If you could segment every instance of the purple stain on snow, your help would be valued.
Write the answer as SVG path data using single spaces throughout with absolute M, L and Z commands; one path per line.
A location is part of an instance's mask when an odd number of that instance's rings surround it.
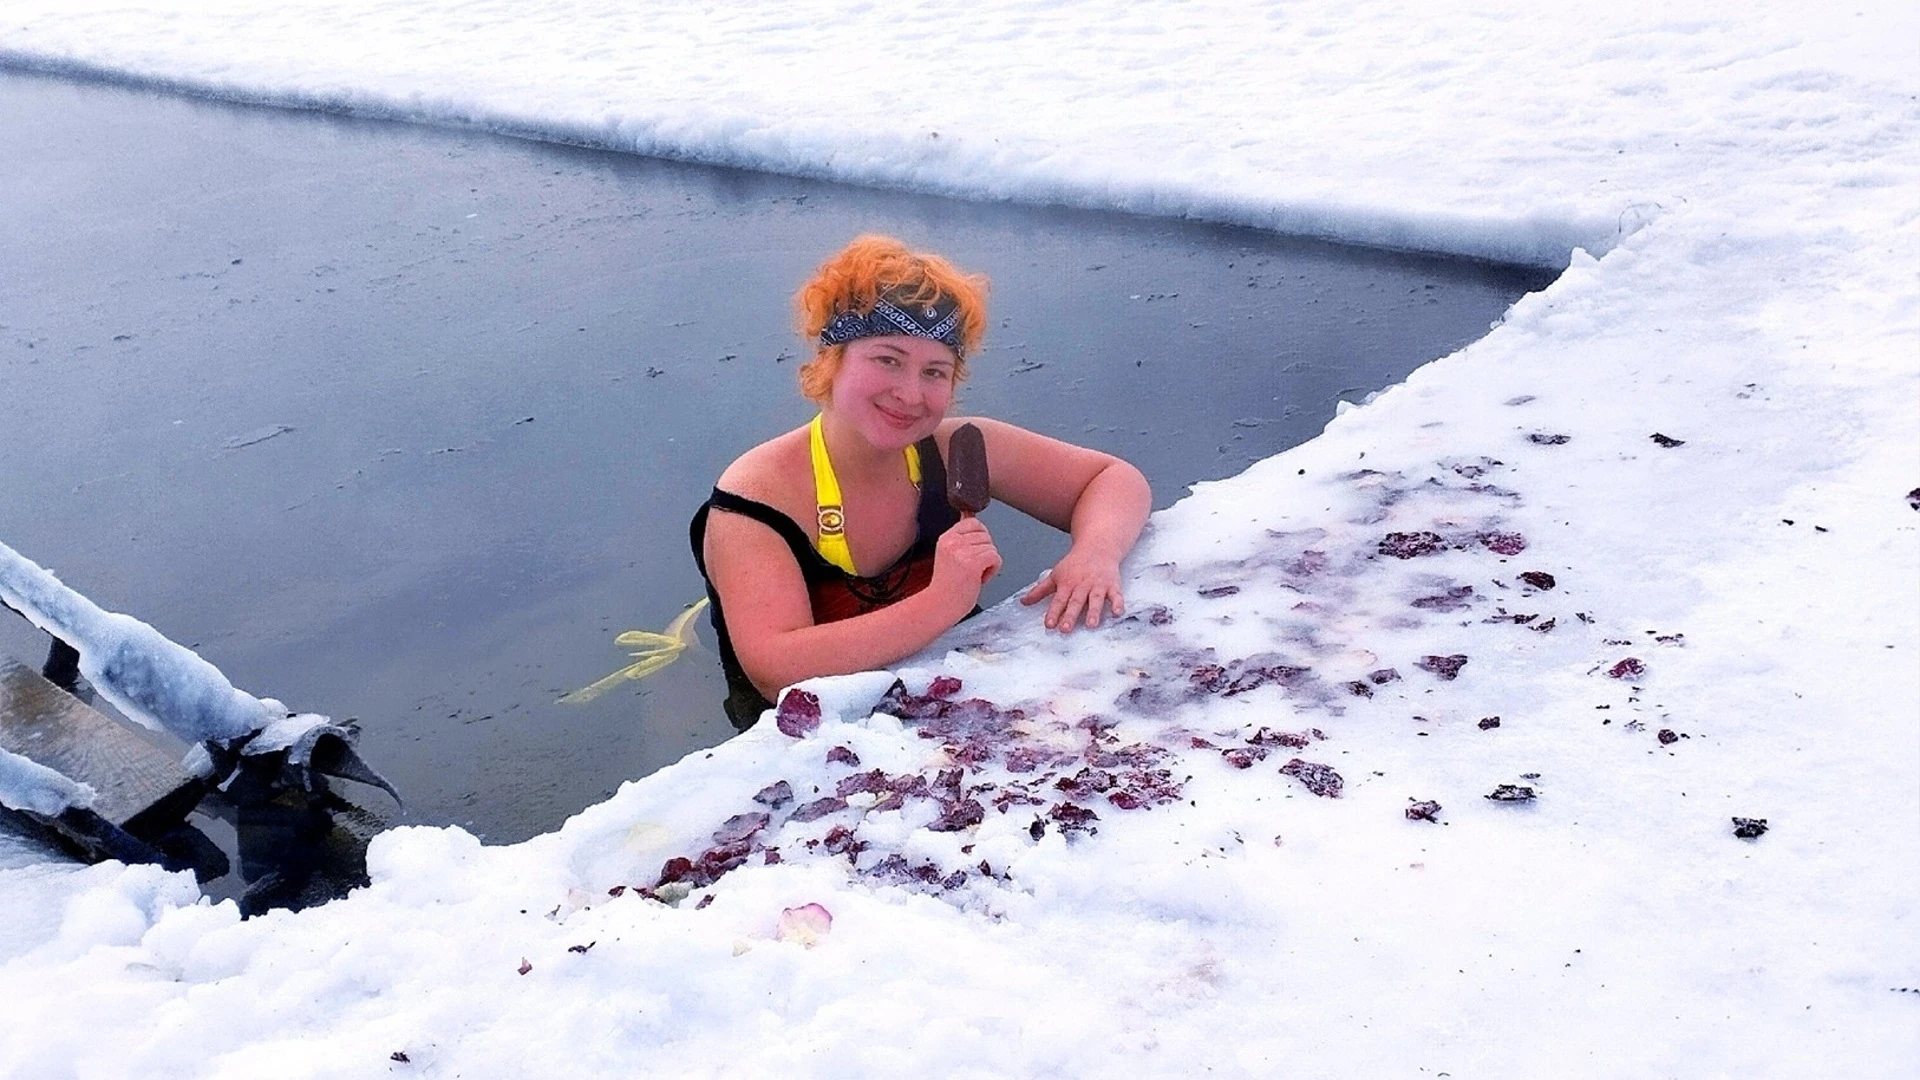
M 1367 677 L 1369 681 L 1375 685 L 1384 685 L 1390 682 L 1399 680 L 1401 676 L 1395 668 L 1382 668 L 1369 673 Z
M 826 761 L 831 764 L 836 763 L 856 768 L 862 763 L 856 752 L 843 745 L 836 745 L 827 752 Z
M 841 798 L 860 793 L 884 793 L 893 789 L 890 779 L 883 771 L 876 769 L 865 773 L 859 773 L 844 777 L 836 784 L 835 795 Z
M 1628 657 L 1621 660 L 1608 669 L 1607 674 L 1610 678 L 1626 680 L 1637 678 L 1645 673 L 1646 669 L 1642 661 L 1633 657 Z
M 1221 752 L 1223 759 L 1235 768 L 1244 770 L 1266 758 L 1269 752 L 1265 747 L 1255 745 L 1228 749 Z
M 1280 772 L 1299 781 L 1313 794 L 1321 797 L 1336 798 L 1340 796 L 1344 782 L 1340 774 L 1330 766 L 1293 758 L 1280 768 Z
M 1281 564 L 1281 568 L 1285 573 L 1295 576 L 1305 577 L 1323 572 L 1330 567 L 1330 560 L 1324 552 L 1317 550 L 1305 550 L 1296 557 Z
M 1511 556 L 1519 554 L 1527 548 L 1527 542 L 1523 536 L 1517 533 L 1485 532 L 1478 535 L 1479 542 L 1491 551 L 1503 556 Z
M 1086 797 L 1107 791 L 1114 786 L 1114 777 L 1109 771 L 1088 766 L 1083 768 L 1071 777 L 1062 776 L 1053 784 L 1056 789 L 1075 797 Z
M 1237 594 L 1241 591 L 1238 585 L 1227 584 L 1205 588 L 1198 590 L 1198 595 L 1204 598 L 1220 598 Z
M 851 860 L 856 860 L 859 854 L 870 846 L 866 841 L 857 840 L 853 829 L 847 826 L 836 825 L 827 834 L 822 845 L 829 853 L 845 855 Z
M 820 702 L 817 696 L 806 690 L 791 688 L 783 695 L 776 712 L 776 726 L 783 734 L 798 738 L 818 728 L 822 718 Z
M 1410 605 L 1415 608 L 1440 612 L 1454 612 L 1470 607 L 1474 590 L 1472 586 L 1464 585 L 1449 588 L 1446 593 L 1414 599 Z
M 980 803 L 972 799 L 962 799 L 943 804 L 938 818 L 926 827 L 933 832 L 955 832 L 978 825 L 984 820 L 984 809 Z
M 1388 533 L 1378 544 L 1379 553 L 1398 559 L 1409 559 L 1433 554 L 1443 550 L 1445 546 L 1443 539 L 1438 534 L 1428 531 Z
M 843 798 L 833 797 L 826 797 L 815 800 L 796 809 L 788 820 L 803 823 L 810 822 L 847 808 L 847 803 Z
M 1438 813 L 1442 810 L 1441 804 L 1433 800 L 1421 800 L 1413 802 L 1405 808 L 1404 815 L 1408 820 L 1436 822 Z
M 1433 674 L 1444 681 L 1454 680 L 1470 659 L 1464 654 L 1453 654 L 1444 656 L 1436 655 L 1424 656 L 1416 662 L 1416 666 Z
M 791 784 L 783 779 L 774 782 L 763 788 L 753 796 L 753 801 L 777 810 L 794 800 Z
M 1143 619 L 1152 626 L 1164 626 L 1169 624 L 1173 621 L 1173 616 L 1169 609 L 1162 605 L 1154 604 L 1132 612 L 1120 619 L 1118 623 L 1136 623 Z
M 1297 686 L 1310 675 L 1310 668 L 1282 664 L 1248 665 L 1222 690 L 1222 696 L 1231 697 L 1271 683 L 1287 687 Z
M 1535 589 L 1544 591 L 1554 589 L 1557 584 L 1556 578 L 1550 573 L 1542 571 L 1528 571 L 1520 574 L 1519 579 L 1527 585 Z
M 1483 459 L 1479 462 L 1459 462 L 1448 465 L 1451 471 L 1465 479 L 1471 480 L 1479 478 L 1487 473 L 1489 464 L 1498 464 L 1490 459 Z
M 1250 745 L 1268 747 L 1282 747 L 1297 749 L 1306 747 L 1314 736 L 1325 737 L 1316 728 L 1308 732 L 1298 733 L 1274 731 L 1264 726 L 1246 740 Z
M 1203 693 L 1219 693 L 1231 684 L 1226 667 L 1218 664 L 1208 663 L 1199 665 L 1189 672 L 1188 681 L 1193 688 Z
M 1099 819 L 1097 813 L 1091 810 L 1070 802 L 1056 804 L 1050 811 L 1048 816 L 1062 833 L 1083 832 L 1091 833 L 1096 831 L 1091 823 Z
M 762 812 L 751 812 L 732 816 L 713 834 L 712 839 L 715 844 L 722 845 L 734 844 L 747 839 L 761 832 L 770 822 L 769 814 Z

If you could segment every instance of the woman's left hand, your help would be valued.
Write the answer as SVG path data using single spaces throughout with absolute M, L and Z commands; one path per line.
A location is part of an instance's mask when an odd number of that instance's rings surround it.
M 1052 597 L 1044 621 L 1045 627 L 1069 633 L 1084 619 L 1084 625 L 1090 628 L 1098 626 L 1109 610 L 1115 617 L 1124 613 L 1124 601 L 1120 585 L 1119 560 L 1071 550 L 1021 598 L 1022 604 L 1030 606 Z

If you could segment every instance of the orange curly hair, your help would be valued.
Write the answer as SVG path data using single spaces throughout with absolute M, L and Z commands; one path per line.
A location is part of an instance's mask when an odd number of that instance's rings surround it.
M 964 273 L 936 254 L 914 251 L 895 238 L 870 234 L 861 236 L 821 264 L 811 279 L 795 294 L 796 326 L 801 335 L 817 348 L 813 359 L 799 369 L 802 394 L 818 403 L 828 400 L 846 345 L 818 346 L 819 335 L 834 315 L 844 311 L 870 313 L 883 294 L 895 289 L 906 290 L 905 301 L 929 304 L 942 295 L 956 301 L 959 314 L 959 340 L 954 373 L 955 384 L 967 377 L 966 357 L 977 350 L 986 331 L 988 279 L 983 275 Z

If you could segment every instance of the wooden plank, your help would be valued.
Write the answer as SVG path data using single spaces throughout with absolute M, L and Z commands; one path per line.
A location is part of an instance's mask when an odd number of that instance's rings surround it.
M 56 770 L 95 789 L 98 798 L 91 809 L 113 825 L 138 833 L 157 816 L 183 815 L 192 806 L 199 785 L 183 771 L 177 755 L 170 755 L 122 722 L 112 719 L 10 658 L 0 657 L 0 747 Z

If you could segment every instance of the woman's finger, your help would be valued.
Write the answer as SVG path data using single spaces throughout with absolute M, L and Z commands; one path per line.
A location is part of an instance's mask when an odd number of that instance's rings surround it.
M 1030 606 L 1053 594 L 1057 588 L 1057 584 L 1051 574 L 1046 574 L 1036 581 L 1021 598 L 1021 604 Z
M 1076 587 L 1061 606 L 1061 613 L 1055 620 L 1053 625 L 1064 633 L 1070 633 L 1075 626 L 1086 601 L 1086 593 L 1083 587 Z
M 1056 627 L 1060 617 L 1071 597 L 1070 590 L 1063 590 L 1055 589 L 1046 614 L 1043 620 L 1043 624 L 1046 628 L 1051 629 Z
M 1085 625 L 1089 628 L 1098 627 L 1105 612 L 1108 600 L 1105 590 L 1096 588 L 1090 591 L 1085 616 Z

